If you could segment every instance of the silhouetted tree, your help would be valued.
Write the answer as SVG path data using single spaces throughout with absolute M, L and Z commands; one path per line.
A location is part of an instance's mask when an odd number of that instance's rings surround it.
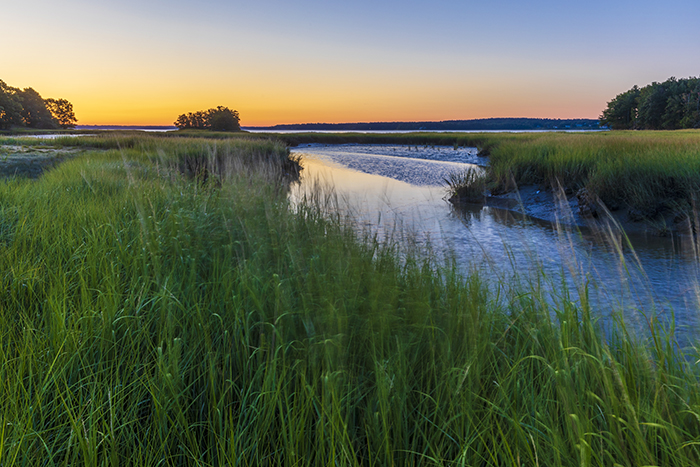
M 207 124 L 210 129 L 216 131 L 240 131 L 240 119 L 237 111 L 228 109 L 227 107 L 218 106 L 216 109 L 209 109 L 207 112 Z
M 47 108 L 45 101 L 36 91 L 31 88 L 26 88 L 18 94 L 21 100 L 22 108 L 21 114 L 25 125 L 31 128 L 42 128 L 47 129 L 58 128 L 58 123 Z
M 650 85 L 642 88 L 640 95 L 640 102 L 638 111 L 637 126 L 642 129 L 662 129 L 662 116 L 666 107 L 667 95 L 664 85 L 660 83 L 654 82 Z
M 638 100 L 640 93 L 639 88 L 635 85 L 632 89 L 616 96 L 613 100 L 608 103 L 608 107 L 604 110 L 600 118 L 601 124 L 609 126 L 614 129 L 630 129 L 634 127 L 637 116 Z
M 65 99 L 55 99 L 49 98 L 45 100 L 45 105 L 52 115 L 53 117 L 63 129 L 74 128 L 77 122 L 73 109 L 73 105 Z
M 178 129 L 188 129 L 192 127 L 191 125 L 191 121 L 188 114 L 182 114 L 177 117 L 177 118 L 174 124 Z
M 179 129 L 210 129 L 216 131 L 240 131 L 240 120 L 239 113 L 235 110 L 231 110 L 227 107 L 219 106 L 217 108 L 213 108 L 206 111 L 199 111 L 192 113 L 183 114 L 179 115 L 174 124 Z
M 18 94 L 21 90 L 8 86 L 4 81 L 0 80 L 0 129 L 6 129 L 12 126 L 18 126 L 23 125 L 22 114 L 22 105 Z

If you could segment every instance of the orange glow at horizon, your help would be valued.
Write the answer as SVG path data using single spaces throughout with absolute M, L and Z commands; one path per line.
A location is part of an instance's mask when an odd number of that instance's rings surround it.
M 460 2 L 453 0 L 435 3 L 411 2 L 399 8 L 376 2 L 303 2 L 296 4 L 274 0 L 255 2 L 187 2 L 180 0 L 141 2 L 23 0 L 2 5 L 5 18 L 31 18 L 31 34 L 27 34 L 27 21 L 5 21 L 2 31 L 8 38 L 22 38 L 0 49 L 0 79 L 12 87 L 33 88 L 45 98 L 65 98 L 73 104 L 78 124 L 172 125 L 178 115 L 223 105 L 239 111 L 242 126 L 266 126 L 278 124 L 456 120 L 501 117 L 562 118 L 598 118 L 608 101 L 636 84 L 641 86 L 671 77 L 696 76 L 700 51 L 695 44 L 700 3 L 687 1 L 683 16 L 645 0 L 632 11 L 624 5 L 609 4 L 605 14 L 583 2 L 565 2 L 552 9 L 548 2 Z M 624 14 L 628 30 L 615 19 Z
M 202 75 L 195 69 L 179 62 L 154 69 L 145 59 L 129 62 L 105 63 L 102 68 L 89 65 L 77 66 L 65 74 L 46 74 L 46 66 L 18 57 L 23 66 L 13 68 L 0 78 L 13 87 L 32 87 L 44 97 L 64 98 L 72 102 L 79 125 L 172 125 L 178 115 L 223 105 L 240 112 L 242 126 L 269 126 L 278 124 L 464 120 L 470 119 L 504 117 L 553 118 L 597 118 L 606 104 L 600 90 L 602 80 L 594 81 L 586 88 L 572 85 L 570 77 L 580 73 L 580 69 L 565 70 L 554 85 L 532 72 L 521 72 L 519 80 L 512 82 L 497 67 L 467 78 L 458 68 L 451 73 L 437 73 L 432 70 L 366 70 L 353 74 L 314 68 L 305 73 L 280 74 L 276 67 L 265 63 L 238 71 L 232 64 Z M 613 90 L 604 93 L 608 100 L 614 96 Z
M 492 92 L 487 86 L 475 84 L 476 92 L 458 88 L 420 93 L 415 90 L 399 90 L 395 92 L 386 89 L 350 92 L 346 90 L 326 89 L 306 90 L 302 93 L 287 94 L 283 92 L 269 93 L 262 92 L 242 93 L 216 92 L 184 94 L 180 92 L 138 92 L 132 89 L 120 95 L 105 96 L 76 90 L 41 95 L 48 97 L 64 97 L 73 103 L 79 125 L 172 125 L 178 115 L 223 105 L 240 112 L 242 126 L 270 126 L 278 124 L 325 123 L 462 120 L 503 117 L 554 118 L 598 118 L 606 102 L 586 94 L 573 95 L 569 90 L 562 90 L 552 99 L 553 90 L 546 96 L 533 93 L 523 98 L 521 89 L 510 92 Z M 41 93 L 41 87 L 34 87 Z

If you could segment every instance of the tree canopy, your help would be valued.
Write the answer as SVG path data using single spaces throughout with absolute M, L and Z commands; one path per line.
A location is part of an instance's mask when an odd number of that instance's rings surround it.
M 30 87 L 23 89 L 15 88 L 7 85 L 4 81 L 0 80 L 0 129 L 5 129 L 13 127 L 25 127 L 41 129 L 70 128 L 75 126 L 76 120 L 71 103 L 64 99 L 43 99 L 39 93 Z
M 654 82 L 641 88 L 635 86 L 629 90 L 618 95 L 610 101 L 600 117 L 600 123 L 609 126 L 614 129 L 669 129 L 696 128 L 700 127 L 700 78 L 694 77 L 678 79 L 672 77 L 662 83 Z
M 179 129 L 207 129 L 217 131 L 240 131 L 240 119 L 238 111 L 229 109 L 228 107 L 219 106 L 216 108 L 212 108 L 205 111 L 192 112 L 179 115 L 174 124 Z
M 55 99 L 49 98 L 45 100 L 46 106 L 51 113 L 53 117 L 58 123 L 60 127 L 66 129 L 75 127 L 77 120 L 74 113 L 72 104 L 65 99 Z
M 22 112 L 23 108 L 19 94 L 20 90 L 7 85 L 4 81 L 0 80 L 0 129 L 5 129 L 14 126 L 19 126 L 23 125 Z

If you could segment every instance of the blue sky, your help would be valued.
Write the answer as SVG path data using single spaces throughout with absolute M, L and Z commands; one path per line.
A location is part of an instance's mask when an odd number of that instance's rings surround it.
M 425 2 L 367 1 L 341 2 L 301 1 L 125 1 L 118 2 L 70 0 L 59 3 L 42 0 L 24 0 L 3 5 L 3 17 L 19 19 L 3 25 L 6 45 L 0 52 L 0 79 L 16 87 L 32 86 L 46 97 L 64 97 L 73 101 L 80 123 L 170 124 L 179 113 L 223 105 L 240 110 L 243 124 L 447 119 L 501 117 L 597 118 L 608 100 L 631 87 L 671 77 L 698 76 L 700 2 L 597 1 L 581 2 L 449 1 Z

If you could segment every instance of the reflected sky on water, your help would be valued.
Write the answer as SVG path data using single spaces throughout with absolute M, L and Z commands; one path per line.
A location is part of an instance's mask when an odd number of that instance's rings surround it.
M 474 148 L 446 148 L 369 145 L 309 146 L 294 149 L 295 153 L 303 156 L 302 182 L 292 190 L 293 201 L 323 193 L 328 208 L 354 219 L 359 228 L 377 232 L 380 238 L 389 236 L 405 238 L 421 248 L 454 257 L 465 271 L 476 269 L 507 284 L 524 285 L 523 290 L 543 288 L 554 301 L 565 298 L 579 303 L 581 290 L 586 290 L 597 314 L 604 320 L 614 310 L 624 309 L 627 322 L 639 329 L 646 329 L 646 315 L 656 314 L 667 323 L 674 318 L 683 342 L 694 335 L 698 328 L 699 277 L 696 245 L 691 238 L 664 238 L 640 235 L 630 237 L 631 247 L 620 233 L 613 230 L 602 232 L 556 225 L 493 207 L 473 206 L 456 211 L 446 199 L 446 191 L 443 180 L 450 172 L 470 167 L 469 162 L 479 162 Z

